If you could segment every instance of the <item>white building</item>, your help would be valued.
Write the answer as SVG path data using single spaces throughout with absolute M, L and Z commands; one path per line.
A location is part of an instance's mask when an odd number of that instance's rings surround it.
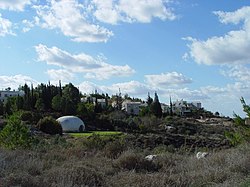
M 63 132 L 81 132 L 85 130 L 85 125 L 83 121 L 79 118 L 75 116 L 63 116 L 57 119 L 57 121 L 61 124 Z
M 4 103 L 6 102 L 9 97 L 20 96 L 24 96 L 25 93 L 22 91 L 17 91 L 3 90 L 4 91 L 0 91 L 0 101 Z
M 163 103 L 161 103 L 162 114 L 163 113 L 169 113 L 170 112 L 170 108 L 167 104 Z
M 185 102 L 182 98 L 182 100 L 173 102 L 172 107 L 173 114 L 174 113 L 179 115 L 183 115 L 188 114 L 192 112 L 192 110 L 196 109 L 200 109 L 202 108 L 201 106 L 201 102 L 194 102 L 188 103 L 186 100 Z
M 140 108 L 141 104 L 141 102 L 134 102 L 127 100 L 125 100 L 122 104 L 122 110 L 126 111 L 128 114 L 139 115 Z
M 107 107 L 106 99 L 96 99 L 96 97 L 88 96 L 84 96 L 86 97 L 81 98 L 81 102 L 85 102 L 83 103 L 88 102 L 93 103 L 95 106 L 96 103 L 100 105 L 101 105 L 102 109 L 103 108 Z

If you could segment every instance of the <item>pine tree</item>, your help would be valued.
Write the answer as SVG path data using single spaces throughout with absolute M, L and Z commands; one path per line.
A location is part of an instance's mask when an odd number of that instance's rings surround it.
M 155 96 L 153 102 L 150 106 L 150 110 L 152 114 L 153 114 L 157 117 L 162 117 L 162 111 L 161 104 L 160 104 L 158 96 L 156 92 L 155 91 Z

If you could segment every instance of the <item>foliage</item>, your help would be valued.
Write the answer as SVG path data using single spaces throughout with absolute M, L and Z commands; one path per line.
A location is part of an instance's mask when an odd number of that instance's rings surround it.
M 53 135 L 56 134 L 60 134 L 61 136 L 62 132 L 62 128 L 59 122 L 57 122 L 54 118 L 50 117 L 44 117 L 44 118 L 39 120 L 37 124 L 38 127 L 42 132 Z
M 129 150 L 125 152 L 116 160 L 114 164 L 115 166 L 116 167 L 122 170 L 134 170 L 137 172 L 148 171 L 149 172 L 157 171 L 159 170 L 161 166 L 154 162 L 150 161 L 147 160 L 143 158 L 143 155 L 142 155 Z
M 25 111 L 21 112 L 21 113 L 20 117 L 22 121 L 31 121 L 33 117 L 32 112 L 28 111 Z
M 44 111 L 45 110 L 45 106 L 44 101 L 42 98 L 40 98 L 36 101 L 35 108 L 40 111 Z
M 106 144 L 106 142 L 100 135 L 93 133 L 93 134 L 83 141 L 83 145 L 87 148 L 89 149 L 93 149 L 97 150 L 99 149 L 103 149 Z
M 153 102 L 150 106 L 150 110 L 152 114 L 153 114 L 157 117 L 162 117 L 162 110 L 161 105 L 159 101 L 159 99 L 157 93 L 155 93 L 155 97 Z
M 225 135 L 226 137 L 230 142 L 233 146 L 238 145 L 244 142 L 245 141 L 250 141 L 250 126 L 245 124 L 245 119 L 242 118 L 238 115 L 234 113 L 234 120 L 236 127 L 232 130 L 234 131 L 229 132 L 225 132 Z M 246 103 L 243 97 L 242 96 L 240 100 L 241 102 L 243 107 L 243 111 L 245 112 L 248 117 L 250 117 L 250 106 L 246 104 Z
M 56 111 L 62 111 L 62 97 L 58 94 L 59 95 L 54 96 L 52 100 L 52 109 L 54 109 Z
M 0 99 L 0 115 L 3 115 L 4 113 L 4 104 Z
M 77 114 L 81 116 L 81 117 L 85 119 L 85 118 L 90 119 L 94 119 L 95 114 L 94 109 L 95 111 L 95 107 L 94 104 L 90 103 L 78 103 L 77 108 Z
M 68 100 L 73 103 L 74 106 L 78 106 L 77 105 L 80 101 L 80 97 L 79 90 L 71 83 L 68 84 L 64 86 L 66 87 L 64 87 L 62 92 L 64 97 Z
M 125 142 L 123 138 L 119 138 L 117 139 L 113 140 L 115 141 L 108 142 L 104 148 L 104 152 L 105 156 L 109 157 L 107 158 L 112 158 L 112 159 L 116 158 L 126 149 Z
M 2 145 L 4 147 L 12 149 L 19 148 L 19 147 L 26 148 L 30 146 L 31 144 L 32 138 L 29 132 L 29 128 L 25 125 L 23 121 L 21 121 L 20 116 L 17 114 L 13 114 L 15 115 L 10 116 L 8 120 L 7 119 L 7 124 L 4 128 L 0 133 L 0 145 Z

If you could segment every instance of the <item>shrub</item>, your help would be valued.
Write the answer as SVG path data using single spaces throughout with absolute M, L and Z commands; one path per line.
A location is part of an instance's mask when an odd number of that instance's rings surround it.
M 83 140 L 83 144 L 87 149 L 94 150 L 92 149 L 97 150 L 103 149 L 107 142 L 99 135 L 94 133 L 86 139 Z
M 233 146 L 240 144 L 246 141 L 250 141 L 250 126 L 245 124 L 245 120 L 243 119 L 238 115 L 234 113 L 234 117 L 235 127 L 233 130 L 234 131 L 228 132 L 229 131 L 225 132 L 226 139 L 227 138 Z M 243 110 L 249 118 L 250 116 L 250 106 L 246 104 L 244 99 L 243 96 L 240 100 L 242 104 L 243 108 Z
M 84 164 L 80 162 L 76 164 L 65 164 L 61 167 L 56 167 L 50 170 L 47 174 L 46 180 L 50 183 L 48 184 L 55 184 L 50 186 L 105 186 L 105 179 L 103 176 L 103 174 L 98 171 L 94 169 L 84 165 Z
M 123 140 L 124 139 L 118 139 L 112 142 L 107 143 L 104 149 L 104 153 L 106 157 L 107 156 L 109 158 L 117 158 L 125 149 L 126 148 L 125 143 Z
M 136 172 L 147 171 L 151 172 L 159 170 L 161 166 L 158 164 L 152 161 L 147 161 L 149 160 L 144 159 L 144 156 L 131 151 L 126 151 L 115 161 L 114 166 L 115 167 L 120 169 L 129 170 L 135 170 Z
M 20 117 L 22 121 L 31 121 L 33 116 L 32 114 L 33 113 L 29 111 L 25 111 L 21 113 Z
M 8 121 L 7 119 L 7 124 L 4 128 L 0 133 L 0 145 L 7 148 L 14 149 L 19 147 L 26 148 L 30 146 L 32 141 L 32 138 L 29 132 L 29 130 L 27 126 L 25 125 L 23 121 L 21 121 L 20 116 L 18 116 L 17 114 L 9 117 Z
M 56 121 L 56 120 L 51 117 L 44 117 L 44 118 L 39 120 L 37 124 L 38 127 L 42 132 L 53 135 L 56 134 L 60 134 L 61 136 L 62 132 L 62 128 L 59 122 Z

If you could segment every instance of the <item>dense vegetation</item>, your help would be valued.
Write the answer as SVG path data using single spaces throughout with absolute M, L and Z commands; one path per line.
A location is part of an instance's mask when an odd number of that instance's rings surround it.
M 130 98 L 126 94 L 123 99 L 120 94 L 110 97 L 106 94 L 94 93 L 92 97 L 105 99 L 108 103 L 107 107 L 103 108 L 91 101 L 79 102 L 83 96 L 75 86 L 71 84 L 62 87 L 42 84 L 35 88 L 25 85 L 21 88 L 25 93 L 24 97 L 12 97 L 4 104 L 0 104 L 0 112 L 2 116 L 0 122 L 0 186 L 32 186 L 36 187 L 51 186 L 70 186 L 74 187 L 87 186 L 250 186 L 250 148 L 248 144 L 250 140 L 250 128 L 245 119 L 241 118 L 236 114 L 234 119 L 218 117 L 205 110 L 193 111 L 192 116 L 186 117 L 175 116 L 171 113 L 163 114 L 159 107 L 159 99 L 156 92 L 153 100 L 148 94 L 147 105 L 141 111 L 139 116 L 127 115 L 121 108 L 121 100 Z M 55 120 L 58 116 L 72 114 L 83 118 L 89 132 L 81 135 L 62 134 L 62 128 Z M 198 160 L 194 155 L 199 151 L 206 151 L 210 153 L 206 158 Z M 242 98 L 243 109 L 250 118 L 250 108 Z M 151 161 L 144 158 L 151 153 L 157 155 L 156 159 Z M 91 129 L 93 132 L 103 130 L 108 132 L 90 133 Z M 111 101 L 117 103 L 112 108 Z M 130 100 L 139 101 L 135 97 Z M 197 118 L 203 115 L 203 119 Z M 110 134 L 109 131 L 117 131 Z

